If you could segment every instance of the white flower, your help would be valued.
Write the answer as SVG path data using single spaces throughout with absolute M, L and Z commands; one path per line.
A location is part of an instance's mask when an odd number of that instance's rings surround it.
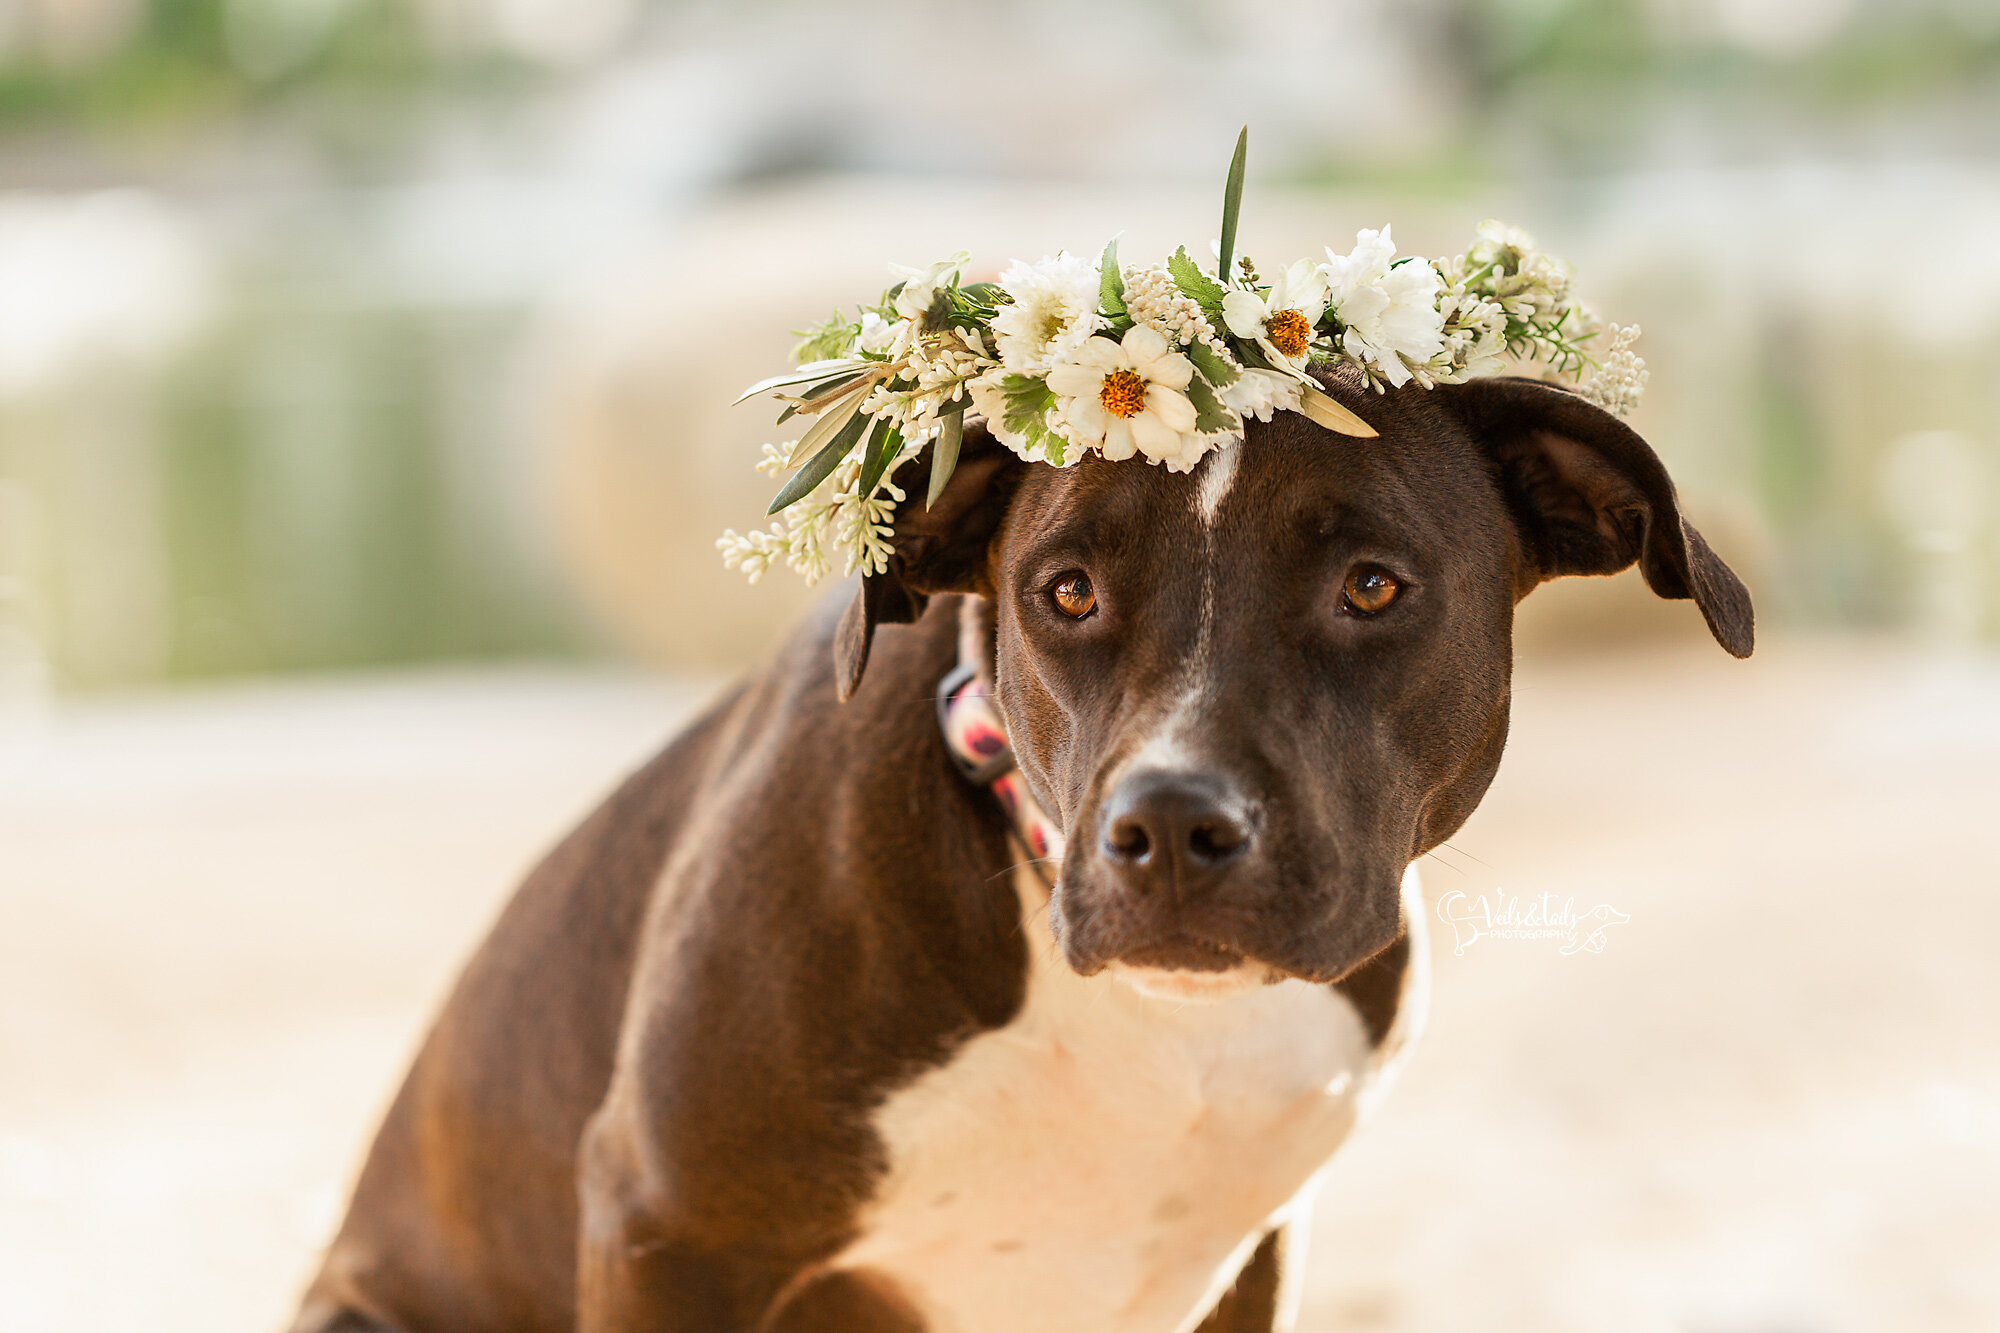
M 1099 310 L 1100 280 L 1098 269 L 1086 259 L 1060 253 L 1031 265 L 1015 261 L 1000 278 L 999 284 L 1013 299 L 1012 304 L 1000 306 L 992 322 L 1001 360 L 1010 372 L 1037 375 L 1074 353 L 1103 323 Z
M 894 471 L 916 451 L 906 446 L 888 466 L 871 495 L 861 495 L 855 482 L 836 500 L 831 516 L 834 538 L 846 553 L 845 574 L 852 574 L 858 569 L 865 574 L 880 574 L 886 570 L 893 548 L 895 510 L 908 496 L 893 480 Z
M 900 420 L 906 439 L 927 436 L 936 429 L 938 413 L 951 403 L 960 400 L 967 385 L 995 365 L 976 329 L 950 328 L 940 334 L 914 339 L 902 377 L 915 384 L 903 403 Z
M 969 257 L 962 253 L 923 270 L 897 269 L 896 295 L 804 334 L 799 359 L 841 358 L 764 384 L 792 408 L 834 401 L 899 434 L 902 445 L 867 495 L 859 488 L 865 447 L 855 443 L 827 476 L 758 531 L 724 533 L 719 543 L 726 563 L 755 578 L 786 564 L 812 582 L 840 569 L 880 574 L 893 558 L 895 510 L 908 494 L 895 475 L 941 431 L 944 413 L 974 408 L 995 437 L 1028 461 L 1065 466 L 1094 451 L 1113 461 L 1140 456 L 1178 472 L 1190 471 L 1211 451 L 1240 443 L 1247 423 L 1306 408 L 1314 358 L 1353 365 L 1375 387 L 1456 383 L 1501 369 L 1507 358 L 1542 364 L 1588 400 L 1618 414 L 1631 410 L 1645 389 L 1648 371 L 1635 349 L 1638 328 L 1602 324 L 1573 296 L 1571 272 L 1520 230 L 1486 222 L 1467 253 L 1434 263 L 1397 257 L 1390 229 L 1360 232 L 1350 253 L 1291 264 L 1260 292 L 1255 276 L 1222 278 L 1221 309 L 1200 304 L 1215 292 L 1192 279 L 1201 300 L 1183 291 L 1169 266 L 1128 267 L 1121 276 L 1130 329 L 1116 341 L 1106 333 L 1097 267 L 1067 254 L 1010 266 L 1000 282 L 1008 299 L 989 305 L 956 292 Z M 765 445 L 759 471 L 781 476 L 798 445 Z M 810 387 L 843 374 L 851 388 L 810 398 Z M 1197 383 L 1196 359 L 1230 384 Z M 949 320 L 932 318 L 948 297 L 956 311 Z M 1336 329 L 1331 349 L 1319 334 L 1322 320 Z
M 1641 334 L 1640 326 L 1635 324 L 1627 326 L 1610 325 L 1612 337 L 1608 350 L 1596 372 L 1580 389 L 1581 396 L 1617 415 L 1623 416 L 1637 406 L 1649 378 L 1644 362 L 1631 347 Z
M 1299 410 L 1301 381 L 1292 375 L 1255 368 L 1245 368 L 1234 382 L 1218 391 L 1222 404 L 1241 418 L 1268 422 L 1277 410 Z
M 1268 293 L 1261 296 L 1253 291 L 1234 287 L 1224 295 L 1222 307 L 1225 324 L 1236 337 L 1255 340 L 1274 364 L 1303 375 L 1317 324 L 1325 309 L 1329 293 L 1325 267 L 1300 259 L 1277 276 Z
M 1057 397 L 1065 436 L 1080 447 L 1099 447 L 1105 459 L 1118 461 L 1142 452 L 1149 460 L 1183 471 L 1191 467 L 1211 446 L 1196 430 L 1197 411 L 1184 392 L 1193 375 L 1193 365 L 1158 332 L 1146 326 L 1135 326 L 1118 342 L 1092 337 L 1078 350 L 1074 360 L 1056 365 L 1048 374 L 1048 384 Z
M 1391 385 L 1400 386 L 1412 379 L 1404 358 L 1420 364 L 1429 362 L 1443 350 L 1443 320 L 1437 305 L 1442 280 L 1431 265 L 1417 259 L 1394 265 L 1395 249 L 1389 227 L 1379 231 L 1361 230 L 1354 250 L 1344 257 L 1328 252 L 1329 303 L 1343 328 L 1341 347 L 1352 357 L 1381 374 Z
M 1533 235 L 1520 228 L 1489 219 L 1480 223 L 1475 243 L 1467 257 L 1469 269 L 1491 269 L 1488 281 L 1503 302 L 1521 307 L 1516 314 L 1545 316 L 1559 310 L 1570 301 L 1570 275 L 1565 265 L 1541 250 Z
M 873 311 L 867 311 L 862 314 L 856 344 L 858 351 L 880 354 L 889 352 L 901 332 L 909 326 L 905 320 L 887 321 Z
M 1134 324 L 1151 327 L 1175 346 L 1189 346 L 1198 341 L 1205 343 L 1228 364 L 1234 365 L 1234 359 L 1223 342 L 1215 334 L 1201 305 L 1181 292 L 1168 270 L 1159 266 L 1127 268 L 1124 274 L 1124 298 L 1128 313 Z
M 891 275 L 903 279 L 902 289 L 894 299 L 893 306 L 897 314 L 907 320 L 920 320 L 934 304 L 939 286 L 949 285 L 947 278 L 955 279 L 970 260 L 969 253 L 962 251 L 945 260 L 938 261 L 925 270 L 918 270 L 899 265 L 891 265 Z
M 1437 356 L 1417 373 L 1428 388 L 1437 383 L 1460 383 L 1473 378 L 1498 372 L 1506 353 L 1507 312 L 1496 302 L 1487 299 L 1467 285 L 1464 256 L 1448 264 L 1436 264 L 1444 287 L 1438 304 L 1443 322 L 1443 347 Z

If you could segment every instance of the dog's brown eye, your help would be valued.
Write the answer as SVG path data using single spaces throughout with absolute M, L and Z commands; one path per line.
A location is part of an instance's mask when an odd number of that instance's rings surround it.
M 1091 614 L 1095 606 L 1094 591 L 1088 577 L 1080 572 L 1065 575 L 1054 584 L 1051 595 L 1058 608 L 1066 615 L 1076 619 L 1081 619 Z
M 1399 595 L 1402 587 L 1396 577 L 1380 565 L 1357 565 L 1348 572 L 1343 586 L 1344 600 L 1353 611 L 1364 616 L 1377 614 L 1387 608 Z

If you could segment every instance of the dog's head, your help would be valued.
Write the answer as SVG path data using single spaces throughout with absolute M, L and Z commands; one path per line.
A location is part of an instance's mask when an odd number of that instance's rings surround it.
M 1566 574 L 1610 574 L 1636 562 L 1659 596 L 1693 599 L 1720 645 L 1739 657 L 1752 651 L 1752 612 L 1746 589 L 1681 515 L 1673 485 L 1652 449 L 1622 422 L 1566 390 L 1522 379 L 1374 395 L 1348 380 L 1328 388 L 1380 432 L 1369 440 L 1337 435 L 1285 412 L 1187 473 L 1091 457 L 1068 469 L 1024 464 L 970 426 L 956 473 L 935 507 L 914 498 L 899 510 L 890 571 L 866 581 L 835 648 L 844 692 L 858 684 L 876 622 L 912 619 L 928 594 L 955 590 L 980 597 L 998 696 L 1026 782 L 1067 837 L 1050 916 L 1068 962 L 1083 974 L 1118 965 L 1143 981 L 1163 969 L 1255 979 L 1340 977 L 1390 944 L 1399 933 L 1399 882 L 1408 864 L 1456 831 L 1482 796 L 1497 767 L 1507 730 L 1514 605 L 1540 582 Z

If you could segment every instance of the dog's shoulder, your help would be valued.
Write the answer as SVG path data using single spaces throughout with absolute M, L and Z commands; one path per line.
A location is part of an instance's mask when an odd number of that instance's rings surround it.
M 715 742 L 691 777 L 695 802 L 664 854 L 640 936 L 610 1100 L 632 1099 L 633 1132 L 654 1140 L 649 1154 L 675 1171 L 676 1226 L 713 1237 L 738 1224 L 743 1193 L 795 1199 L 807 1220 L 817 1213 L 829 1227 L 869 1191 L 880 1154 L 867 1114 L 888 1092 L 946 1060 L 963 1041 L 1010 1020 L 1022 1002 L 1027 970 L 1004 818 L 990 794 L 967 785 L 952 765 L 936 721 L 937 685 L 956 659 L 957 606 L 941 598 L 914 624 L 885 627 L 864 685 L 844 704 L 835 695 L 831 648 L 837 605 L 810 617 L 715 720 Z M 810 1177 L 787 1177 L 787 1163 L 814 1162 Z
M 882 627 L 866 680 L 845 703 L 836 696 L 832 647 L 843 602 L 852 590 L 836 589 L 744 687 L 717 723 L 717 742 L 695 779 L 696 806 L 662 866 L 662 891 L 670 895 L 726 894 L 733 929 L 754 932 L 768 925 L 804 942 L 814 921 L 834 933 L 884 931 L 883 945 L 907 945 L 950 973 L 964 973 L 966 945 L 984 953 L 995 930 L 1012 935 L 1013 896 L 1001 873 L 1013 860 L 1005 819 L 990 793 L 965 783 L 950 758 L 937 719 L 938 686 L 957 661 L 958 597 L 938 598 L 915 624 Z M 900 946 L 893 956 L 900 968 L 908 956 Z

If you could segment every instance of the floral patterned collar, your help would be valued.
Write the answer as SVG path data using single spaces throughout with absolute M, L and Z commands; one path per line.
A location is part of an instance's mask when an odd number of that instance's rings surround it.
M 1061 858 L 1064 846 L 1064 835 L 1029 792 L 1013 754 L 1004 720 L 973 665 L 961 664 L 941 682 L 938 695 L 938 716 L 947 748 L 958 768 L 969 782 L 990 788 L 1011 820 L 1024 847 L 1035 861 Z

